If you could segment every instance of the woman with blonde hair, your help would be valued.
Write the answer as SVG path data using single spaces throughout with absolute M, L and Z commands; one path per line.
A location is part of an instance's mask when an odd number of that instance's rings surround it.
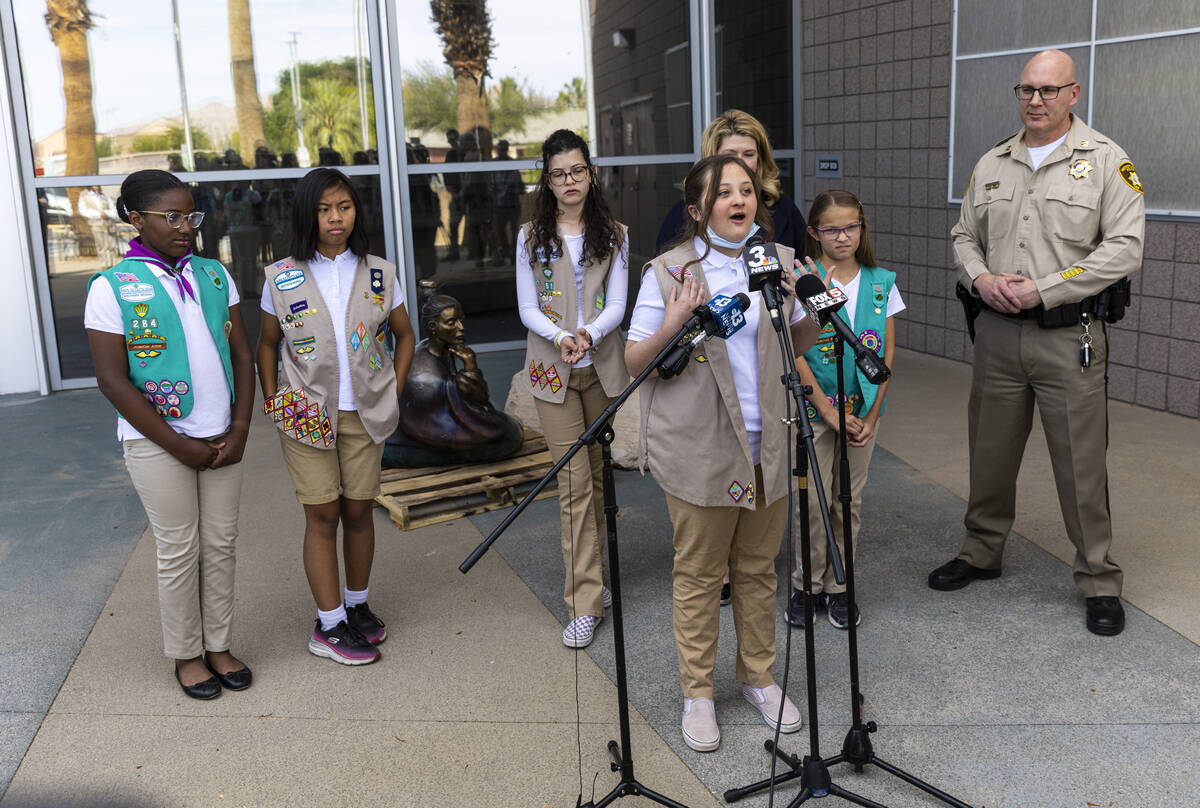
M 778 170 L 765 128 L 756 118 L 739 109 L 730 109 L 722 113 L 710 122 L 702 134 L 701 157 L 706 158 L 718 154 L 730 154 L 740 158 L 757 176 L 765 205 L 773 220 L 775 242 L 797 249 L 803 249 L 806 233 L 806 224 L 802 214 L 790 197 L 782 192 Z M 656 252 L 661 253 L 680 236 L 685 224 L 684 206 L 681 200 L 666 214 L 656 240 Z

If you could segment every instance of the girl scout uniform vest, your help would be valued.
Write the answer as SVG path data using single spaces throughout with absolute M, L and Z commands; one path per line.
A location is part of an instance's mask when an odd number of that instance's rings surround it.
M 886 326 L 888 297 L 896 279 L 896 273 L 881 268 L 862 266 L 860 270 L 859 285 L 854 321 L 858 337 L 863 346 L 883 357 Z M 836 408 L 837 380 L 835 351 L 835 332 L 832 324 L 825 324 L 817 342 L 803 355 L 821 389 Z M 870 411 L 878 394 L 878 386 L 869 382 L 854 361 L 852 354 L 848 352 L 843 357 L 843 370 L 851 369 L 854 373 L 845 373 L 846 413 L 862 416 Z M 807 408 L 810 419 L 819 419 L 815 408 L 810 403 Z M 842 309 L 836 313 L 847 325 L 851 324 Z M 818 272 L 824 279 L 826 270 L 818 263 Z
M 288 386 L 263 406 L 281 431 L 304 444 L 323 449 L 334 448 L 336 440 L 339 370 L 334 327 L 345 329 L 348 365 L 356 409 L 370 438 L 380 444 L 397 428 L 399 409 L 393 363 L 387 347 L 388 318 L 392 308 L 395 265 L 372 255 L 359 259 L 347 305 L 345 323 L 334 323 L 306 263 L 288 257 L 265 268 L 272 302 L 283 332 L 281 358 Z
M 619 224 L 618 245 L 606 260 L 600 263 L 589 263 L 584 270 L 582 285 L 584 324 L 577 323 L 577 314 L 575 272 L 569 253 L 564 250 L 548 255 L 540 248 L 537 255 L 530 256 L 541 311 L 561 329 L 573 335 L 578 328 L 595 320 L 604 309 L 607 283 L 620 244 L 625 239 L 626 227 Z M 526 366 L 532 395 L 547 402 L 561 403 L 565 397 L 571 366 L 562 362 L 560 350 L 550 341 L 530 331 L 527 336 Z M 616 329 L 594 345 L 590 353 L 604 392 L 610 397 L 618 396 L 630 382 L 624 361 L 625 342 L 620 330 Z M 522 229 L 527 245 L 530 239 L 531 226 L 528 222 Z
M 128 259 L 90 278 L 88 285 L 103 277 L 112 287 L 128 329 L 126 339 L 130 380 L 155 407 L 160 416 L 168 420 L 184 418 L 192 411 L 194 401 L 186 341 L 182 323 L 174 304 L 155 274 L 142 260 Z M 194 291 L 222 362 L 232 401 L 234 394 L 233 372 L 228 338 L 231 327 L 225 274 L 218 261 L 193 255 L 188 262 L 196 279 Z
M 640 467 L 644 470 L 647 464 L 659 485 L 673 496 L 698 506 L 754 508 L 761 497 L 767 507 L 788 494 L 787 428 L 783 421 L 787 390 L 778 382 L 784 371 L 778 344 L 766 307 L 760 296 L 760 326 L 757 334 L 758 396 L 762 422 L 760 461 L 765 491 L 755 491 L 755 469 L 726 347 L 721 339 L 711 339 L 696 348 L 684 372 L 668 380 L 652 376 L 640 389 L 641 419 Z M 706 282 L 701 263 L 692 263 L 698 258 L 690 241 L 648 262 L 642 270 L 653 269 L 665 302 L 673 286 L 682 286 L 683 277 L 675 278 L 668 268 L 685 266 L 700 283 Z M 794 250 L 776 243 L 780 261 L 786 268 L 793 264 Z M 791 296 L 784 298 L 782 317 L 789 322 L 795 301 Z

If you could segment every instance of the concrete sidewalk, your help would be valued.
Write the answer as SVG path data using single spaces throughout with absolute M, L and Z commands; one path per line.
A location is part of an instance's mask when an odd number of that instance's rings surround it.
M 95 391 L 0 401 L 0 425 L 12 438 L 0 501 L 5 527 L 0 539 L 0 674 L 0 785 L 11 778 L 0 806 L 572 805 L 582 788 L 584 802 L 614 785 L 603 744 L 617 735 L 610 621 L 583 655 L 561 647 L 562 577 L 556 502 L 537 502 L 466 577 L 456 566 L 503 516 L 502 512 L 401 534 L 377 509 L 378 544 L 371 601 L 390 626 L 381 663 L 353 670 L 310 656 L 304 647 L 314 611 L 298 555 L 303 523 L 270 424 L 256 422 L 247 456 L 239 546 L 236 650 L 255 669 L 255 687 L 205 704 L 185 699 L 161 654 L 153 573 L 154 548 L 112 438 L 111 411 Z M 1125 568 L 1129 626 L 1119 638 L 1096 638 L 1084 630 L 1082 600 L 1073 589 L 1044 443 L 1031 439 L 1020 487 L 1020 512 L 1002 578 L 950 594 L 927 589 L 924 574 L 958 551 L 965 488 L 965 365 L 901 350 L 864 505 L 858 581 L 864 617 L 860 638 L 866 717 L 881 724 L 873 739 L 879 755 L 978 806 L 1193 806 L 1200 797 L 1194 750 L 1200 746 L 1199 547 L 1188 517 L 1200 511 L 1200 422 L 1112 404 L 1110 468 L 1118 541 L 1113 554 Z M 661 493 L 649 478 L 623 471 L 618 486 L 635 761 L 641 782 L 689 806 L 720 805 L 714 794 L 768 775 L 767 729 L 735 690 L 731 616 L 725 611 L 717 674 L 722 748 L 705 756 L 684 747 L 679 736 L 679 684 L 670 624 L 670 530 Z M 822 622 L 816 626 L 822 753 L 836 753 L 849 719 L 845 634 Z M 859 775 L 838 766 L 838 783 L 890 806 L 933 806 L 937 802 L 875 770 Z M 485 355 L 487 376 L 496 386 L 517 370 L 520 354 Z M 803 635 L 793 635 L 791 693 L 803 704 Z M 781 742 L 788 751 L 805 752 L 808 730 Z M 780 788 L 775 805 L 795 797 L 795 783 Z M 780 621 L 780 679 L 786 634 Z M 768 805 L 765 794 L 740 804 Z

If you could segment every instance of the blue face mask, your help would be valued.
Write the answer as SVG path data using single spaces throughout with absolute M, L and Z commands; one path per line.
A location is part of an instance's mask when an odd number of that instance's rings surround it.
M 731 241 L 720 236 L 709 226 L 706 228 L 709 239 L 713 245 L 729 249 L 740 249 L 745 245 L 749 238 L 760 230 L 760 226 L 755 221 L 750 231 L 741 241 L 737 242 Z

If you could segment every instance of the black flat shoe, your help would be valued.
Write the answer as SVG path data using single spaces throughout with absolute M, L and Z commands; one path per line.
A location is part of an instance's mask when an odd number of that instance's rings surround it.
M 236 691 L 247 689 L 252 683 L 252 673 L 247 665 L 242 668 L 227 674 L 223 674 L 214 670 L 214 676 L 225 689 Z
M 999 578 L 1001 574 L 1001 569 L 983 569 L 976 567 L 961 559 L 954 559 L 931 572 L 928 578 L 928 584 L 930 588 L 941 591 L 951 591 L 960 589 L 966 586 L 974 580 L 983 580 Z
M 218 697 L 221 693 L 221 685 L 215 675 L 205 680 L 194 685 L 184 685 L 180 678 L 178 668 L 175 668 L 175 677 L 179 683 L 181 688 L 186 695 L 192 698 L 200 700 L 210 700 Z
M 1095 634 L 1103 636 L 1114 636 L 1120 634 L 1124 627 L 1125 618 L 1124 611 L 1119 598 L 1110 596 L 1086 597 L 1086 624 L 1089 631 Z

